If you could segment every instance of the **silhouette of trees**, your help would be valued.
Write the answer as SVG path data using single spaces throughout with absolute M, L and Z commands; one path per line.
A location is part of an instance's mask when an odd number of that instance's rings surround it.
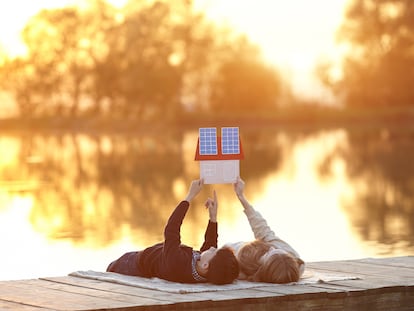
M 210 98 L 223 110 L 238 107 L 247 110 L 261 105 L 265 108 L 275 105 L 279 82 L 276 74 L 260 62 L 260 56 L 245 38 L 235 36 L 231 31 L 219 29 L 207 21 L 203 15 L 194 11 L 192 1 L 182 0 L 149 2 L 145 1 L 130 1 L 121 9 L 116 9 L 103 0 L 88 0 L 83 8 L 71 7 L 41 11 L 28 22 L 22 34 L 27 50 L 27 56 L 10 59 L 0 65 L 0 76 L 7 77 L 0 87 L 12 93 L 16 99 L 21 116 L 33 117 L 58 116 L 73 118 L 83 116 L 104 116 L 116 118 L 139 120 L 171 120 L 181 113 L 186 104 L 195 110 L 209 105 Z
M 221 65 L 219 70 L 212 85 L 211 107 L 216 111 L 223 112 L 231 112 L 237 110 L 245 113 L 260 110 L 268 112 L 274 110 L 277 106 L 277 100 L 280 94 L 281 82 L 276 72 L 262 63 L 245 59 L 239 60 L 235 59 L 227 61 Z
M 2 69 L 7 78 L 6 89 L 13 93 L 22 116 L 74 116 L 78 115 L 82 105 L 85 105 L 90 96 L 94 82 L 92 78 L 95 68 L 99 67 L 99 61 L 104 61 L 107 48 L 103 41 L 105 28 L 108 23 L 108 13 L 102 11 L 106 8 L 101 1 L 96 1 L 96 5 L 100 4 L 101 11 L 88 12 L 84 12 L 72 7 L 67 8 L 41 11 L 28 22 L 22 33 L 22 37 L 27 47 L 27 57 L 21 57 L 10 60 Z
M 348 131 L 348 140 L 349 148 L 341 152 L 347 164 L 347 174 L 356 183 L 362 181 L 361 186 L 357 187 L 357 201 L 345 206 L 352 221 L 359 230 L 365 240 L 374 240 L 387 244 L 397 243 L 403 241 L 413 244 L 414 225 L 414 206 L 412 198 L 414 187 L 414 166 L 411 160 L 413 156 L 412 139 L 412 134 L 393 128 L 379 131 Z M 395 230 L 395 225 L 399 226 L 402 230 Z
M 339 31 L 339 39 L 342 43 L 347 44 L 349 48 L 342 65 L 342 77 L 337 81 L 332 81 L 328 73 L 332 66 L 326 64 L 320 67 L 323 78 L 337 93 L 344 97 L 346 104 L 350 106 L 381 106 L 414 105 L 414 90 L 412 86 L 414 82 L 414 55 L 413 51 L 414 37 L 414 2 L 409 0 L 359 0 L 352 2 L 348 8 L 345 21 Z

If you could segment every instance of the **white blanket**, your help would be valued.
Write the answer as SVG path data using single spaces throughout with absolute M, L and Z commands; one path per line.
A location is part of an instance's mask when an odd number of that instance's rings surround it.
M 181 293 L 181 294 L 213 291 L 234 290 L 261 287 L 280 286 L 277 284 L 265 283 L 236 280 L 232 284 L 220 285 L 216 285 L 209 283 L 185 284 L 172 282 L 157 278 L 145 278 L 125 275 L 109 272 L 100 272 L 88 270 L 89 271 L 78 271 L 68 274 L 71 276 L 96 280 L 149 289 L 173 293 Z M 358 277 L 335 274 L 322 274 L 318 272 L 306 270 L 303 277 L 297 282 L 289 283 L 289 285 L 302 284 L 302 285 L 309 284 L 323 283 L 342 280 L 347 280 L 358 279 Z

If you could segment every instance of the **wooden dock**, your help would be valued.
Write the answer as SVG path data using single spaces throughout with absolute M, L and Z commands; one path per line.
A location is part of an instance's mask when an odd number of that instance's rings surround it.
M 192 310 L 225 311 L 236 310 L 240 311 L 261 310 L 342 310 L 399 310 L 414 310 L 414 256 L 400 257 L 321 262 L 308 263 L 308 267 L 314 271 L 344 273 L 359 277 L 360 279 L 326 282 L 309 285 L 275 285 L 270 287 L 212 292 L 178 294 L 146 289 L 70 276 L 56 277 L 0 282 L 0 310 L 116 310 L 143 310 L 147 311 L 164 310 Z

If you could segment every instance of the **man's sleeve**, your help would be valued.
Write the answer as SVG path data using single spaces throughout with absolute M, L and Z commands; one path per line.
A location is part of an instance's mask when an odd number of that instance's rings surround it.
M 181 243 L 180 230 L 183 220 L 188 210 L 189 206 L 189 202 L 185 201 L 181 201 L 175 209 L 171 215 L 164 230 L 164 246 L 167 250 L 170 249 L 179 247 Z
M 204 238 L 204 242 L 200 250 L 202 252 L 210 248 L 210 247 L 214 247 L 217 248 L 218 232 L 218 227 L 217 222 L 213 222 L 209 221 L 208 226 L 207 226 Z

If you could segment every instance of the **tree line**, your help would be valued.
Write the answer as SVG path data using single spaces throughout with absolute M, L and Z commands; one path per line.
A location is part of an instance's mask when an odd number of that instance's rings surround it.
M 41 11 L 29 20 L 21 35 L 28 51 L 26 55 L 13 58 L 3 55 L 0 59 L 0 90 L 13 95 L 21 117 L 67 117 L 71 118 L 95 116 L 136 120 L 173 120 L 182 114 L 211 112 L 226 114 L 236 113 L 250 115 L 258 113 L 270 115 L 280 107 L 279 103 L 289 100 L 293 102 L 288 81 L 283 80 L 277 69 L 264 62 L 259 48 L 252 44 L 246 37 L 212 23 L 201 13 L 195 11 L 192 0 L 150 1 L 130 1 L 121 9 L 113 7 L 104 0 L 87 0 L 82 8 L 70 7 Z M 348 48 L 340 66 L 339 75 L 333 76 L 334 65 L 327 60 L 318 65 L 318 76 L 347 107 L 379 107 L 412 106 L 414 102 L 414 2 L 409 0 L 352 0 L 348 5 L 344 21 L 338 32 L 338 41 Z
M 207 20 L 203 14 L 195 12 L 192 1 L 184 0 L 162 1 L 130 1 L 121 9 L 114 8 L 104 0 L 88 0 L 85 8 L 71 7 L 41 11 L 28 22 L 22 33 L 22 37 L 27 48 L 27 56 L 6 59 L 0 66 L 0 87 L 14 95 L 21 117 L 58 116 L 69 117 L 92 116 L 105 116 L 137 120 L 172 119 L 185 111 L 203 111 L 211 108 L 224 113 L 238 109 L 245 111 L 252 109 L 274 109 L 281 91 L 279 73 L 261 60 L 260 51 L 244 37 L 224 28 L 219 28 Z
M 414 106 L 414 1 L 410 0 L 351 0 L 347 8 L 345 18 L 338 32 L 338 40 L 346 49 L 346 53 L 341 66 L 341 74 L 335 78 L 330 74 L 333 70 L 333 65 L 326 62 L 320 64 L 319 76 L 344 102 L 348 107 L 358 107 L 363 106 L 373 108 L 381 107 Z

